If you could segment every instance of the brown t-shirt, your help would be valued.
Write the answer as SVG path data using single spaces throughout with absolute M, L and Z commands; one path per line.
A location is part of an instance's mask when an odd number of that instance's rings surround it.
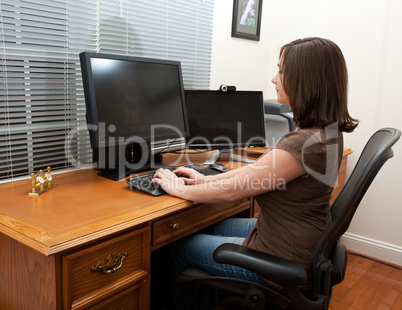
M 313 128 L 307 129 L 298 129 L 285 135 L 274 147 L 288 152 L 304 165 L 307 173 L 274 190 L 255 197 L 261 209 L 255 227 L 243 243 L 244 245 L 300 264 L 306 271 L 308 275 L 308 282 L 302 289 L 310 289 L 312 281 L 312 263 L 313 255 L 317 242 L 331 224 L 330 208 L 329 204 L 332 191 L 336 181 L 343 153 L 343 135 L 338 129 L 330 126 L 326 129 Z

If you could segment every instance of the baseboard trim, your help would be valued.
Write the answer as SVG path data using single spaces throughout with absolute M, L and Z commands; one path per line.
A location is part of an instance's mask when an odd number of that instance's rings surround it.
M 397 265 L 402 266 L 402 247 L 387 243 L 353 234 L 346 232 L 341 238 L 342 243 L 344 243 L 348 249 L 354 252 L 363 254 L 381 261 Z

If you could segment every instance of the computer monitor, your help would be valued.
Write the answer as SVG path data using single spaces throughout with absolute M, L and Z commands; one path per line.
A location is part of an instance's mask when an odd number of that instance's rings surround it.
M 161 140 L 174 141 L 178 139 L 184 143 L 185 138 L 188 134 L 188 124 L 181 68 L 181 62 L 88 52 L 82 52 L 80 56 L 81 67 L 86 105 L 86 116 L 94 158 L 101 175 L 116 180 L 134 172 L 157 167 L 161 161 L 161 156 L 152 152 L 151 144 Z
M 187 146 L 192 149 L 206 149 L 210 150 L 219 149 L 219 155 L 211 157 L 206 163 L 212 163 L 218 160 L 240 160 L 240 157 L 234 157 L 232 153 L 234 149 L 266 145 L 263 96 L 262 91 L 236 91 L 228 92 L 205 90 L 185 90 L 190 134 L 187 140 Z

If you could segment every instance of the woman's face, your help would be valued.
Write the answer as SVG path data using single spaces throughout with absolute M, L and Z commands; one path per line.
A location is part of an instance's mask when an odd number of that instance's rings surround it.
M 282 78 L 283 76 L 281 68 L 282 59 L 280 59 L 278 66 L 278 71 L 274 77 L 272 79 L 272 83 L 276 84 L 275 85 L 277 96 L 277 101 L 282 104 L 284 104 L 290 106 L 289 96 L 287 94 L 284 89 L 282 82 Z

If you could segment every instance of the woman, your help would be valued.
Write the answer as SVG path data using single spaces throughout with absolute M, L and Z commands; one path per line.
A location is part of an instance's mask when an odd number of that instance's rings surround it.
M 306 38 L 289 43 L 281 47 L 277 73 L 272 80 L 276 88 L 278 102 L 290 106 L 294 114 L 294 121 L 297 125 L 297 129 L 287 134 L 274 146 L 254 163 L 216 176 L 203 176 L 190 169 L 180 168 L 173 173 L 167 170 L 157 170 L 154 181 L 162 186 L 167 193 L 192 201 L 208 203 L 220 203 L 234 201 L 253 196 L 261 208 L 258 219 L 229 219 L 218 224 L 205 233 L 194 235 L 179 242 L 174 251 L 176 266 L 179 272 L 188 266 L 195 266 L 215 275 L 238 277 L 261 283 L 266 283 L 256 275 L 244 269 L 215 263 L 211 255 L 216 247 L 223 243 L 231 242 L 240 244 L 299 263 L 305 268 L 308 275 L 308 281 L 303 288 L 310 289 L 312 282 L 312 258 L 316 244 L 322 235 L 331 224 L 330 207 L 331 192 L 335 184 L 343 152 L 343 139 L 342 132 L 352 132 L 359 123 L 348 114 L 347 103 L 348 78 L 345 60 L 339 47 L 330 40 L 319 38 Z M 179 178 L 179 174 L 186 174 L 189 178 Z

